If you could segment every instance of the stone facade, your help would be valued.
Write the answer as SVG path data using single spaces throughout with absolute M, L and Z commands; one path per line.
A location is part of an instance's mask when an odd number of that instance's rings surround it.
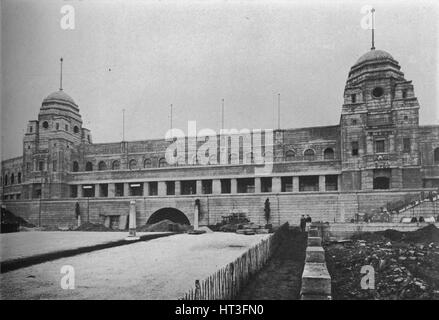
M 169 165 L 165 155 L 167 148 L 178 142 L 171 139 L 96 144 L 92 142 L 91 132 L 83 126 L 79 108 L 71 97 L 61 90 L 50 94 L 43 102 L 37 119 L 29 122 L 23 141 L 23 156 L 2 162 L 1 190 L 2 198 L 6 205 L 29 218 L 46 206 L 44 213 L 55 212 L 50 221 L 71 221 L 76 201 L 87 204 L 87 211 L 90 216 L 90 200 L 93 205 L 92 219 L 123 209 L 116 203 L 126 203 L 136 198 L 140 222 L 144 222 L 158 209 L 168 207 L 177 208 L 190 217 L 194 200 L 201 199 L 202 210 L 210 219 L 201 219 L 203 223 L 217 222 L 226 212 L 238 208 L 244 209 L 259 223 L 263 214 L 263 203 L 268 197 L 278 212 L 278 223 L 287 221 L 294 222 L 301 212 L 308 211 L 327 221 L 344 220 L 362 208 L 370 207 L 367 201 L 382 199 L 374 206 L 379 206 L 399 196 L 419 189 L 439 188 L 439 125 L 419 126 L 419 106 L 411 81 L 406 81 L 397 61 L 389 53 L 379 50 L 371 50 L 362 56 L 349 71 L 339 125 L 318 127 L 231 134 L 227 136 L 202 136 L 182 139 L 186 152 L 178 154 L 177 164 Z M 208 142 L 217 142 L 208 151 L 208 164 L 200 163 L 195 151 Z M 271 168 L 269 173 L 259 170 L 268 163 Z

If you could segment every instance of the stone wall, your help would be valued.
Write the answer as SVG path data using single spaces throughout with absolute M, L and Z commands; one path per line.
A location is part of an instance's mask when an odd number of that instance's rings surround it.
M 129 209 L 129 200 L 136 200 L 137 224 L 141 225 L 145 224 L 151 215 L 159 209 L 170 207 L 178 209 L 184 213 L 192 224 L 195 199 L 200 199 L 200 225 L 214 224 L 221 221 L 223 215 L 229 215 L 232 210 L 236 210 L 246 212 L 249 219 L 256 223 L 264 224 L 264 202 L 268 198 L 270 202 L 271 212 L 270 224 L 279 225 L 288 222 L 292 225 L 298 225 L 301 214 L 310 214 L 314 221 L 332 222 L 349 221 L 353 218 L 357 212 L 364 212 L 384 206 L 387 202 L 401 199 L 408 192 L 365 192 L 351 193 L 329 192 L 271 193 L 259 194 L 167 196 L 108 198 L 102 199 L 90 198 L 38 200 L 8 200 L 3 202 L 7 209 L 20 216 L 32 223 L 38 225 L 39 214 L 41 211 L 41 225 L 53 225 L 62 226 L 75 225 L 75 205 L 77 201 L 80 205 L 82 221 L 87 221 L 87 216 L 91 222 L 102 223 L 104 215 L 116 215 L 127 214 Z M 412 193 L 418 194 L 419 190 Z

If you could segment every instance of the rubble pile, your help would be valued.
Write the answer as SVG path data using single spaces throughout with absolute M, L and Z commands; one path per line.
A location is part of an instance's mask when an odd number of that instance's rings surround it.
M 192 230 L 193 228 L 192 226 L 183 224 L 176 223 L 172 221 L 166 219 L 158 222 L 154 224 L 146 224 L 142 226 L 137 228 L 138 233 L 139 232 L 169 232 L 167 231 L 176 232 L 186 232 Z
M 88 222 L 81 224 L 81 225 L 73 230 L 78 231 L 116 231 L 118 230 L 113 230 L 104 226 L 103 224 L 93 223 Z
M 333 243 L 325 246 L 327 265 L 332 278 L 333 298 L 338 299 L 433 299 L 439 299 L 439 242 L 430 240 L 437 239 L 438 229 L 432 225 L 417 231 L 404 233 L 392 230 L 387 230 L 383 232 L 369 233 L 354 237 L 351 242 Z M 366 275 L 360 271 L 364 265 L 372 265 L 375 271 L 375 289 L 361 289 L 361 279 Z

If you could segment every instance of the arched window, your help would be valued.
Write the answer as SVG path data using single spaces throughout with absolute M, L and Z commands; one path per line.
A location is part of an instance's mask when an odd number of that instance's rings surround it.
M 87 162 L 86 164 L 85 171 L 93 171 L 93 164 L 91 162 Z
M 10 181 L 11 185 L 14 184 L 15 180 L 14 182 L 15 178 L 14 180 L 14 175 L 12 172 L 10 180 L 11 182 Z
M 328 148 L 324 150 L 324 159 L 326 160 L 330 160 L 334 159 L 334 150 L 332 148 Z
M 79 170 L 79 165 L 77 161 L 74 161 L 72 167 L 72 171 L 74 172 L 78 172 Z
M 290 150 L 288 150 L 285 155 L 285 161 L 293 161 L 295 157 L 295 155 L 294 151 Z
M 118 160 L 114 160 L 116 161 L 113 161 L 112 166 L 112 170 L 119 170 L 120 168 L 120 162 Z
M 129 169 L 132 170 L 137 168 L 137 161 L 135 159 L 131 159 L 129 162 Z
M 107 170 L 107 166 L 105 162 L 104 161 L 100 161 L 98 165 L 98 170 L 100 171 Z
M 310 149 L 307 149 L 304 153 L 304 159 L 309 161 L 314 160 L 315 153 L 314 150 Z
M 74 133 L 79 133 L 79 127 L 78 126 L 74 126 L 74 130 L 73 128 Z
M 144 168 L 150 168 L 152 167 L 152 163 L 150 159 L 148 158 L 144 160 Z
M 164 167 L 168 166 L 168 164 L 165 158 L 160 158 L 159 163 L 159 167 Z
M 437 147 L 436 149 L 435 147 L 434 154 L 434 163 L 437 164 L 439 163 L 439 147 Z
M 4 184 L 5 186 L 8 185 L 8 176 L 9 175 L 5 174 L 4 179 Z
M 21 172 L 18 172 L 17 179 L 17 183 L 21 183 Z

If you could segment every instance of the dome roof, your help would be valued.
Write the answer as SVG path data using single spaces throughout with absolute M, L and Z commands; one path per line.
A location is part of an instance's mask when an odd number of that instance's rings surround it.
M 47 102 L 55 101 L 59 101 L 64 102 L 71 104 L 76 105 L 76 104 L 72 98 L 62 90 L 60 90 L 50 94 L 43 100 L 43 104 Z
M 360 64 L 367 61 L 372 61 L 379 60 L 390 59 L 394 60 L 394 58 L 388 52 L 381 50 L 370 50 L 370 51 L 366 53 L 359 58 L 355 64 L 356 65 Z

